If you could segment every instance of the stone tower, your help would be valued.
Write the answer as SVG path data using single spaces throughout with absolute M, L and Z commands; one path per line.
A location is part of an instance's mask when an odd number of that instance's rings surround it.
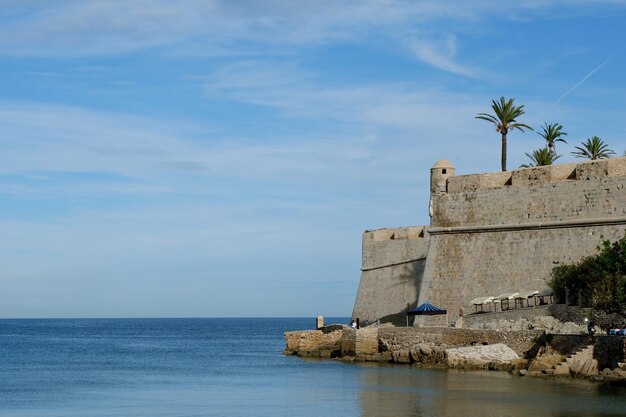
M 447 160 L 439 160 L 432 166 L 430 174 L 430 193 L 431 197 L 429 203 L 429 214 L 432 219 L 434 213 L 433 196 L 444 194 L 447 192 L 447 179 L 450 177 L 455 175 L 455 167 Z
M 440 160 L 435 163 L 431 169 L 430 176 L 430 190 L 431 194 L 437 195 L 446 193 L 447 189 L 447 179 L 451 176 L 455 176 L 455 169 L 453 165 L 447 160 Z

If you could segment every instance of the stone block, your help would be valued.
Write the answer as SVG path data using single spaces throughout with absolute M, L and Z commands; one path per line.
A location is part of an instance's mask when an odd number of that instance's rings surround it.
M 610 158 L 612 159 L 607 159 L 592 161 L 581 163 L 576 166 L 576 179 L 584 181 L 593 180 L 604 179 L 609 176 L 614 177 L 626 175 L 626 158 Z
M 342 357 L 354 357 L 356 352 L 356 330 L 351 328 L 344 328 L 342 331 L 340 346 L 341 352 Z
M 372 355 L 378 353 L 378 332 L 376 328 L 371 329 L 362 329 L 356 330 L 356 334 L 355 353 L 357 359 L 364 355 Z
M 450 177 L 448 180 L 448 194 L 461 193 L 470 193 L 479 190 L 483 190 L 495 188 L 500 188 L 509 185 L 511 178 L 511 172 L 499 172 L 495 173 L 474 174 Z
M 537 167 L 520 169 L 512 172 L 511 179 L 511 185 L 514 187 L 532 187 L 547 184 L 552 181 L 552 166 L 541 166 Z
M 448 194 L 461 193 L 473 192 L 481 188 L 481 177 L 478 173 L 473 175 L 467 175 L 451 177 L 448 180 Z
M 446 349 L 446 363 L 448 367 L 455 368 L 461 368 L 474 369 L 478 368 L 500 370 L 500 369 L 509 368 L 513 360 L 520 359 L 514 351 L 504 344 L 494 344 L 496 345 L 474 346 Z

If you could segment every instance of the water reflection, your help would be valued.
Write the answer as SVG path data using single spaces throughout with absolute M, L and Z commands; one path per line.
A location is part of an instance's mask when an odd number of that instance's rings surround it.
M 622 416 L 626 415 L 626 388 L 606 386 L 583 381 L 545 380 L 534 378 L 515 377 L 505 373 L 489 372 L 469 372 L 421 369 L 405 367 L 371 366 L 362 372 L 360 403 L 362 417 L 444 417 L 448 416 L 517 417 L 573 417 Z

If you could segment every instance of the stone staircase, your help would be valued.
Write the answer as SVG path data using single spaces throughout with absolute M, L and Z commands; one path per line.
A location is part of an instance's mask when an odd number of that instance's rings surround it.
M 569 376 L 582 375 L 587 376 L 598 375 L 598 362 L 593 358 L 594 352 L 594 345 L 588 345 L 588 346 L 567 357 L 564 361 L 554 366 L 553 371 L 553 375 L 564 375 Z

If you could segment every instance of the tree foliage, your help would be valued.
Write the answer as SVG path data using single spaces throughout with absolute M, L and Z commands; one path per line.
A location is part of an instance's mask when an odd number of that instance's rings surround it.
M 626 235 L 621 239 L 615 242 L 605 241 L 599 246 L 597 255 L 586 257 L 576 264 L 559 266 L 553 269 L 552 278 L 549 284 L 560 298 L 564 299 L 567 293 L 571 299 L 575 299 L 578 303 L 611 313 L 626 313 Z
M 495 115 L 484 113 L 480 113 L 474 118 L 485 120 L 495 125 L 496 131 L 501 134 L 502 148 L 502 154 L 501 159 L 502 171 L 506 171 L 507 149 L 507 135 L 510 130 L 516 129 L 523 132 L 525 129 L 534 130 L 526 124 L 517 122 L 517 118 L 521 116 L 525 113 L 524 109 L 524 105 L 515 106 L 513 98 L 507 100 L 502 96 L 499 101 L 492 100 L 492 109 Z
M 546 140 L 546 145 L 552 155 L 556 155 L 555 143 L 560 142 L 567 143 L 563 137 L 568 134 L 562 130 L 563 126 L 558 123 L 546 123 L 541 127 L 542 131 L 537 133 Z
M 591 137 L 593 138 L 588 138 L 586 141 L 582 143 L 582 147 L 576 146 L 577 151 L 572 152 L 572 156 L 573 155 L 578 158 L 586 158 L 592 160 L 609 158 L 610 156 L 615 155 L 614 151 L 608 148 L 608 146 L 603 140 L 596 136 Z
M 560 155 L 553 154 L 547 147 L 533 151 L 532 154 L 526 153 L 526 156 L 530 158 L 531 162 L 528 164 L 524 164 L 519 167 L 526 168 L 550 165 L 560 157 Z

